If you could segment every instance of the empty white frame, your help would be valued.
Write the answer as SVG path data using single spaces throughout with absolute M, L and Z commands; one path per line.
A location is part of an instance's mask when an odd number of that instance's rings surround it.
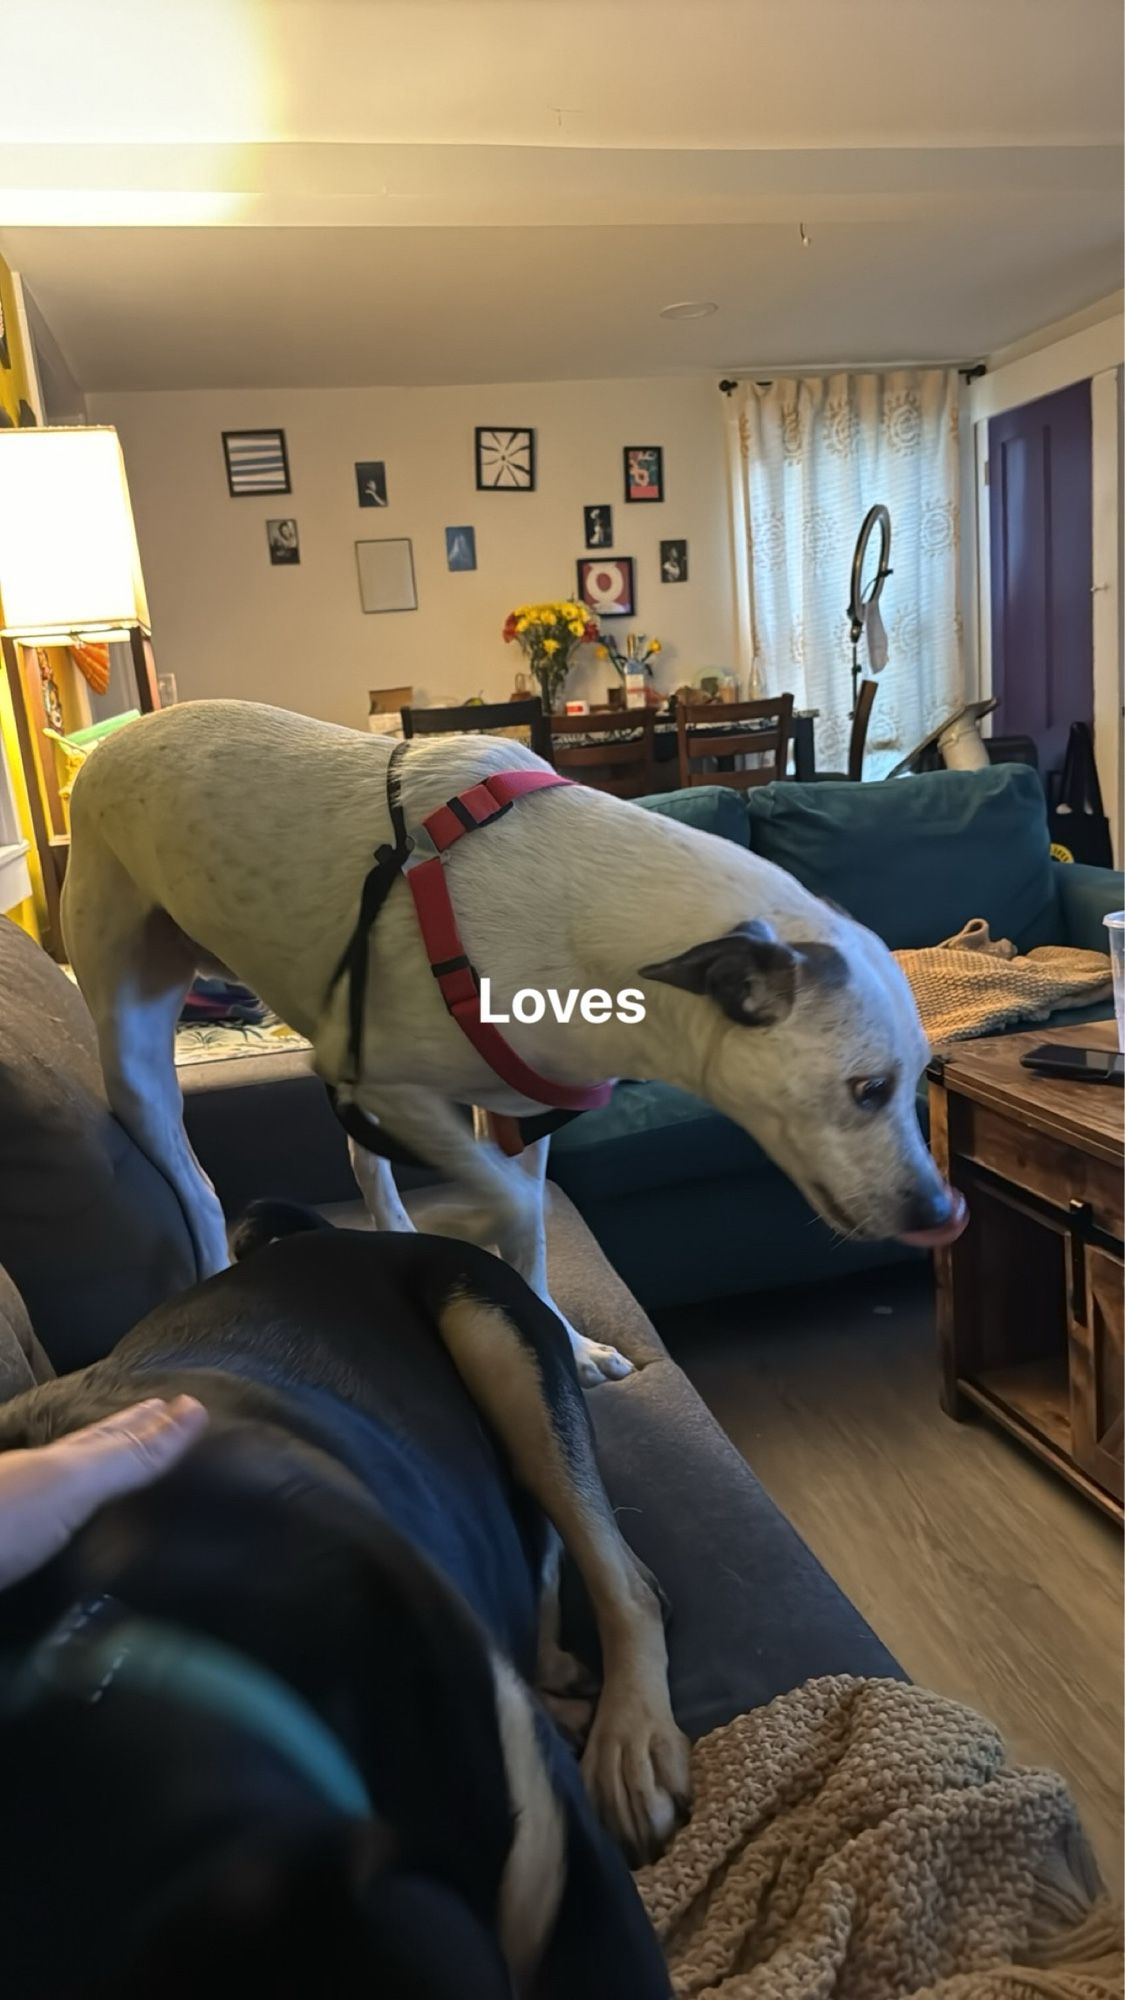
M 417 610 L 417 597 L 411 538 L 390 538 L 355 542 L 361 604 L 365 614 Z

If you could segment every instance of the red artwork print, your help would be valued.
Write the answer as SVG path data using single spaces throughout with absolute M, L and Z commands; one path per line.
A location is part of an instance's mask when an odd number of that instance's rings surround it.
M 630 502 L 663 502 L 663 455 L 661 447 L 625 447 L 626 499 Z
M 635 608 L 634 567 L 632 557 L 582 559 L 578 565 L 578 593 L 582 602 L 598 617 L 623 617 L 633 615 Z

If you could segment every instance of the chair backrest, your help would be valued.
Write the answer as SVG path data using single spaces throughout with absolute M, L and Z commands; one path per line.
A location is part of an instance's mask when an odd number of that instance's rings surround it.
M 680 787 L 715 785 L 745 789 L 786 777 L 794 697 L 787 693 L 772 698 L 731 704 L 677 705 Z M 708 771 L 696 768 L 708 760 L 733 758 L 741 756 L 766 757 L 767 762 L 748 769 Z M 741 723 L 749 725 L 742 731 L 733 726 Z
M 644 797 L 654 788 L 654 711 L 650 709 L 610 709 L 578 715 L 551 716 L 550 721 L 554 764 L 559 771 L 597 789 L 625 798 Z
M 1025 735 L 1000 736 L 994 735 L 985 739 L 985 747 L 990 764 L 1011 763 L 1026 764 L 1037 771 L 1039 767 L 1038 749 L 1034 739 Z
M 877 683 L 871 679 L 860 680 L 849 745 L 847 778 L 855 782 L 861 782 L 863 775 L 865 748 L 871 712 L 878 689 Z
M 404 738 L 426 734 L 482 734 L 506 736 L 521 742 L 549 761 L 551 756 L 551 739 L 549 723 L 538 697 L 504 703 L 488 703 L 439 708 L 404 707 L 400 710 Z

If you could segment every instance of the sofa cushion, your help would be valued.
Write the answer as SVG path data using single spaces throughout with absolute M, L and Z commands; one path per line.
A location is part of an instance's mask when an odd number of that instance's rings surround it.
M 1125 906 L 1125 878 L 1120 870 L 1107 869 L 1079 863 L 1052 862 L 1060 913 L 1060 941 L 1084 949 L 1105 951 L 1109 948 L 1103 918 Z
M 1060 939 L 1060 921 L 1043 794 L 1037 773 L 1027 766 L 1003 765 L 972 772 L 943 771 L 884 783 L 776 784 L 749 792 L 747 802 L 752 850 L 795 875 L 806 887 L 837 902 L 897 950 L 932 945 L 956 934 L 970 917 L 985 917 L 995 937 L 1011 938 L 1021 950 Z
M 692 827 L 733 841 L 744 848 L 750 845 L 750 836 L 741 795 L 728 788 L 717 786 L 701 786 L 643 797 L 635 802 L 644 808 Z
M 670 1683 L 677 1720 L 693 1738 L 815 1675 L 843 1672 L 897 1675 L 900 1670 L 772 1504 L 730 1440 L 721 1432 L 680 1369 L 669 1358 L 650 1323 L 569 1204 L 552 1190 L 547 1213 L 548 1274 L 552 1292 L 573 1324 L 592 1338 L 615 1341 L 639 1365 L 637 1373 L 610 1391 L 595 1390 L 586 1398 L 597 1436 L 599 1463 L 611 1501 L 630 1544 L 657 1575 L 671 1605 L 668 1638 Z M 589 1620 L 564 1586 L 565 1640 L 583 1660 L 597 1658 Z
M 579 1205 L 627 1191 L 635 1193 L 681 1183 L 760 1173 L 770 1167 L 764 1152 L 749 1135 L 701 1100 L 663 1083 L 621 1082 L 606 1107 L 583 1114 L 560 1129 L 552 1138 L 549 1173 Z
M 24 1301 L 8 1273 L 0 1266 L 0 1403 L 51 1378 L 53 1371 L 45 1353 L 34 1334 Z
M 96 1359 L 158 1302 L 195 1281 L 196 1267 L 189 1234 L 175 1193 L 112 1116 L 105 1097 L 92 1022 L 78 990 L 36 943 L 13 923 L 0 917 L 0 1258 L 22 1295 L 38 1337 L 56 1369 L 65 1371 Z

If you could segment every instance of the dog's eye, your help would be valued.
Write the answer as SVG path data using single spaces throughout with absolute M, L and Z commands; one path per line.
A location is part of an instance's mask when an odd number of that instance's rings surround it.
M 889 1103 L 894 1089 L 894 1076 L 852 1078 L 849 1086 L 854 1102 L 864 1112 L 874 1112 L 882 1109 Z

